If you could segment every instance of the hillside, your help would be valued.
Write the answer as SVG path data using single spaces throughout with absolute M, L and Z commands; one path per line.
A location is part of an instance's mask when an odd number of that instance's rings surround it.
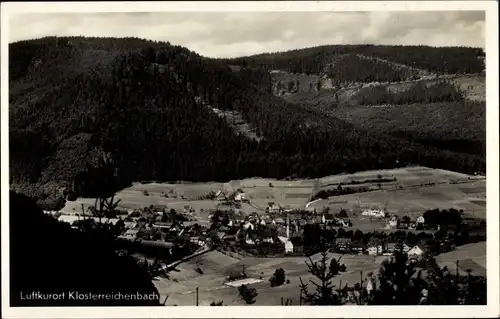
M 426 145 L 454 151 L 478 155 L 484 158 L 486 149 L 485 112 L 486 93 L 484 67 L 484 51 L 472 48 L 449 48 L 386 46 L 367 46 L 327 46 L 259 55 L 234 59 L 228 62 L 243 65 L 257 65 L 271 70 L 272 92 L 290 103 L 354 124 L 358 128 L 374 133 L 385 134 Z
M 270 70 L 281 70 L 292 73 L 323 74 L 335 60 L 346 55 L 351 59 L 361 60 L 359 56 L 375 58 L 379 60 L 378 66 L 383 69 L 383 60 L 392 62 L 391 69 L 398 69 L 395 64 L 422 71 L 417 73 L 459 74 L 481 73 L 484 69 L 484 51 L 478 48 L 458 47 L 401 46 L 361 45 L 328 45 L 287 51 L 262 54 L 226 60 L 225 61 L 235 65 L 261 67 Z M 366 67 L 366 63 L 361 63 L 351 69 L 354 74 L 361 74 Z M 392 81 L 396 81 L 399 73 L 392 73 Z M 371 73 L 371 67 L 364 73 Z
M 81 196 L 88 190 L 83 186 L 98 183 L 99 177 L 90 173 L 103 156 L 112 158 L 116 169 L 115 174 L 121 188 L 135 181 L 175 181 L 180 180 L 203 181 L 221 181 L 255 176 L 282 178 L 289 176 L 312 177 L 370 169 L 398 167 L 412 163 L 464 172 L 484 171 L 485 157 L 461 153 L 423 145 L 417 142 L 364 128 L 337 117 L 326 117 L 320 112 L 300 103 L 292 104 L 272 94 L 272 77 L 265 66 L 258 67 L 205 58 L 185 48 L 165 43 L 132 38 L 122 39 L 73 37 L 69 38 L 47 38 L 10 44 L 10 160 L 12 188 L 17 189 L 37 199 L 39 203 L 50 203 L 59 198 L 65 188 L 78 189 Z M 214 113 L 213 108 L 238 117 L 238 123 L 252 129 L 253 137 L 226 118 Z M 347 45 L 343 50 L 353 50 Z

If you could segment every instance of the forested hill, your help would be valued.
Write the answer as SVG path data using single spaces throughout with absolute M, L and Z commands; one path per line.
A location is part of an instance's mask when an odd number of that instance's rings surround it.
M 281 70 L 292 73 L 319 74 L 328 73 L 329 65 L 337 58 L 347 55 L 368 57 L 390 62 L 395 64 L 402 65 L 432 73 L 443 74 L 462 74 L 481 73 L 484 69 L 484 52 L 481 48 L 459 47 L 400 46 L 364 45 L 327 45 L 315 47 L 243 57 L 220 60 L 234 65 L 245 66 L 262 67 L 269 70 Z M 372 66 L 381 71 L 380 63 L 372 63 Z M 399 75 L 395 74 L 393 80 L 397 81 Z M 365 64 L 358 67 L 366 68 Z
M 61 188 L 76 188 L 84 196 L 87 190 L 80 185 L 91 185 L 97 178 L 90 173 L 103 156 L 111 157 L 116 167 L 116 177 L 125 185 L 133 181 L 155 180 L 162 181 L 190 180 L 197 181 L 238 179 L 253 176 L 284 178 L 291 175 L 309 177 L 352 171 L 400 166 L 413 163 L 465 172 L 484 171 L 485 157 L 459 153 L 423 146 L 417 143 L 359 129 L 339 119 L 329 119 L 305 107 L 288 103 L 271 93 L 271 78 L 265 67 L 247 66 L 235 69 L 223 61 L 205 58 L 182 47 L 134 38 L 121 39 L 72 37 L 68 38 L 52 37 L 10 44 L 10 97 L 10 176 L 12 187 L 25 193 L 43 203 L 51 203 L 59 197 Z M 264 138 L 261 143 L 236 133 L 231 126 L 204 104 L 224 110 L 237 110 Z

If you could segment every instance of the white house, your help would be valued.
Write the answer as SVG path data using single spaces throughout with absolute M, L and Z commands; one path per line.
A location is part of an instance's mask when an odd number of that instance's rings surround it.
M 426 250 L 425 247 L 419 245 L 415 245 L 415 246 L 410 249 L 409 249 L 407 253 L 409 257 L 416 258 L 418 258 L 424 254 Z
M 391 228 L 396 228 L 398 224 L 398 221 L 396 216 L 392 216 L 389 221 L 388 226 Z
M 241 201 L 245 199 L 245 193 L 240 193 L 242 192 L 238 193 L 235 196 L 235 200 L 237 201 Z
M 373 256 L 380 255 L 383 253 L 383 246 L 379 244 L 378 245 L 374 244 L 371 244 L 367 249 L 368 254 Z
M 378 251 L 376 246 L 371 246 L 367 248 L 368 255 L 374 256 L 378 255 Z
M 366 209 L 368 210 L 364 210 L 361 215 L 363 216 L 367 216 L 376 217 L 384 218 L 386 215 L 385 211 L 381 209 Z
M 126 230 L 125 232 L 122 236 L 122 237 L 131 239 L 136 238 L 137 235 L 139 231 L 138 229 L 128 229 L 130 230 Z
M 76 221 L 80 220 L 80 218 L 79 216 L 71 215 L 61 215 L 60 217 L 59 215 L 58 221 L 65 222 L 71 224 Z
M 340 224 L 340 226 L 345 227 L 349 227 L 349 221 L 343 220 L 345 219 L 341 219 L 338 221 Z
M 293 253 L 294 249 L 293 243 L 289 240 L 285 242 L 285 253 Z
M 249 229 L 254 230 L 254 225 L 250 222 L 247 221 L 244 225 L 244 227 L 243 225 L 244 229 L 248 229 L 251 228 Z
M 425 218 L 423 216 L 419 216 L 416 220 L 416 223 L 419 224 L 424 224 L 425 222 Z

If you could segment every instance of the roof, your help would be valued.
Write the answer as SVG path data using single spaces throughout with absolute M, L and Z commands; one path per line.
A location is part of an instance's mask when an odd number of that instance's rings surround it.
M 412 247 L 413 248 L 417 247 L 419 248 L 424 252 L 426 252 L 428 250 L 427 246 L 426 246 L 422 244 L 418 244 Z
M 336 243 L 350 243 L 351 241 L 351 239 L 349 238 L 336 238 Z
M 275 219 L 275 222 L 278 223 L 285 223 L 285 220 L 283 218 L 279 217 Z
M 352 244 L 353 247 L 356 248 L 363 248 L 364 246 L 362 242 L 358 241 L 353 241 Z
M 124 234 L 130 235 L 134 235 L 138 233 L 139 230 L 137 229 L 129 229 L 125 231 Z

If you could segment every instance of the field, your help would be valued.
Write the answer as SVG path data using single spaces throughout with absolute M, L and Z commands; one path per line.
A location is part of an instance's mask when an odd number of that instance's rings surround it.
M 245 303 L 240 299 L 237 288 L 224 285 L 228 274 L 241 272 L 244 268 L 249 278 L 253 278 L 255 282 L 263 280 L 250 286 L 257 289 L 256 306 L 281 305 L 281 298 L 292 300 L 294 306 L 299 304 L 300 284 L 299 276 L 306 283 L 312 278 L 308 271 L 306 264 L 307 257 L 270 258 L 244 257 L 233 254 L 212 251 L 179 265 L 177 271 L 170 272 L 170 279 L 157 279 L 155 284 L 163 298 L 169 296 L 167 305 L 191 306 L 195 304 L 195 291 L 199 286 L 199 305 L 208 305 L 214 301 L 223 301 L 225 305 L 241 305 Z M 480 242 L 459 247 L 457 250 L 437 256 L 436 260 L 441 267 L 447 266 L 450 271 L 456 272 L 456 261 L 458 260 L 460 274 L 466 274 L 467 269 L 471 269 L 474 275 L 486 275 L 486 242 Z M 380 267 L 381 262 L 389 257 L 383 256 L 367 256 L 343 255 L 341 261 L 347 266 L 347 272 L 337 277 L 332 282 L 336 285 L 345 284 L 354 285 L 371 272 L 376 273 Z M 275 287 L 270 286 L 269 279 L 277 268 L 283 268 L 290 283 Z M 311 257 L 313 261 L 318 261 L 321 255 L 317 254 Z M 330 258 L 340 258 L 339 254 L 329 253 Z M 194 270 L 198 267 L 202 270 L 203 275 Z
M 409 168 L 380 171 L 370 171 L 353 174 L 338 175 L 322 178 L 320 182 L 322 189 L 335 188 L 340 183 L 347 184 L 353 181 L 376 180 L 380 174 L 381 179 L 396 179 L 396 182 L 381 183 L 381 189 L 375 191 L 330 197 L 329 199 L 316 201 L 308 205 L 309 210 L 320 210 L 324 207 L 329 207 L 334 211 L 345 209 L 350 211 L 352 215 L 358 215 L 362 209 L 375 208 L 386 208 L 389 213 L 399 215 L 403 214 L 415 218 L 425 210 L 438 208 L 443 209 L 455 208 L 463 209 L 465 213 L 481 218 L 486 218 L 486 181 L 480 177 L 472 177 L 467 175 L 444 170 L 421 167 L 407 167 Z
M 223 284 L 227 275 L 232 272 L 238 272 L 244 268 L 250 278 L 260 279 L 262 277 L 262 282 L 250 285 L 257 289 L 258 294 L 255 305 L 281 305 L 281 298 L 293 299 L 293 305 L 299 305 L 300 286 L 299 276 L 307 283 L 311 278 L 305 263 L 306 257 L 273 258 L 260 258 L 254 257 L 234 258 L 217 251 L 212 251 L 179 265 L 178 272 L 172 271 L 170 280 L 158 279 L 155 284 L 163 298 L 168 295 L 167 305 L 180 305 L 189 306 L 195 304 L 195 295 L 196 287 L 199 287 L 199 305 L 208 305 L 213 301 L 223 301 L 225 305 L 241 305 L 245 303 L 240 299 L 237 289 Z M 341 281 L 353 285 L 360 280 L 361 274 L 365 277 L 367 273 L 377 271 L 381 261 L 388 257 L 379 256 L 375 259 L 370 256 L 355 256 L 345 255 L 341 261 L 346 264 L 347 272 L 334 279 L 332 283 L 339 285 Z M 277 268 L 283 268 L 290 283 L 277 287 L 270 287 L 269 279 Z M 200 267 L 204 274 L 200 274 L 193 269 Z M 337 254 L 329 254 L 336 259 L 341 256 Z M 314 255 L 312 259 L 317 261 L 320 255 Z
M 436 256 L 437 263 L 442 267 L 446 266 L 450 271 L 455 272 L 457 268 L 456 260 L 460 261 L 458 264 L 459 272 L 463 275 L 467 274 L 467 269 L 472 270 L 472 274 L 486 276 L 486 242 L 480 242 L 478 243 L 470 244 L 458 247 L 456 250 Z
M 358 172 L 360 173 L 329 176 L 316 180 L 277 181 L 272 179 L 252 178 L 224 183 L 188 183 L 170 184 L 166 183 L 136 184 L 117 193 L 120 208 L 129 210 L 142 208 L 152 205 L 161 204 L 182 211 L 186 205 L 195 208 L 199 220 L 206 220 L 208 209 L 230 209 L 230 206 L 222 206 L 220 201 L 198 199 L 212 191 L 224 190 L 228 193 L 242 189 L 250 203 L 242 205 L 241 210 L 245 213 L 259 212 L 264 210 L 271 202 L 292 209 L 303 208 L 320 210 L 324 207 L 329 207 L 335 212 L 345 208 L 355 215 L 365 208 L 385 207 L 391 214 L 419 214 L 426 210 L 435 208 L 448 209 L 453 207 L 485 219 L 486 207 L 486 179 L 448 171 L 423 167 L 409 167 L 400 169 Z M 376 180 L 379 176 L 383 178 L 390 179 L 396 178 L 396 182 L 381 183 L 381 189 L 368 192 L 337 196 L 307 204 L 312 194 L 321 189 L 335 188 L 340 183 L 347 184 L 354 181 Z M 63 210 L 67 213 L 81 213 L 81 203 L 85 206 L 93 205 L 93 199 L 80 199 L 67 203 Z M 144 196 L 144 191 L 148 192 L 149 196 Z M 375 186 L 377 182 L 370 185 Z
M 454 208 L 459 210 L 463 209 L 465 213 L 480 218 L 486 218 L 485 195 L 485 181 L 475 181 L 465 184 L 448 184 L 418 187 L 409 187 L 401 189 L 375 191 L 362 193 L 338 196 L 333 200 L 323 200 L 317 201 L 308 206 L 309 210 L 315 209 L 320 210 L 324 207 L 330 207 L 334 212 L 343 209 L 349 210 L 354 214 L 358 214 L 362 209 L 375 208 L 385 208 L 390 214 L 399 215 L 407 215 L 412 218 L 418 217 L 423 211 L 437 208 L 442 209 Z M 479 193 L 469 194 L 468 190 L 478 191 Z

